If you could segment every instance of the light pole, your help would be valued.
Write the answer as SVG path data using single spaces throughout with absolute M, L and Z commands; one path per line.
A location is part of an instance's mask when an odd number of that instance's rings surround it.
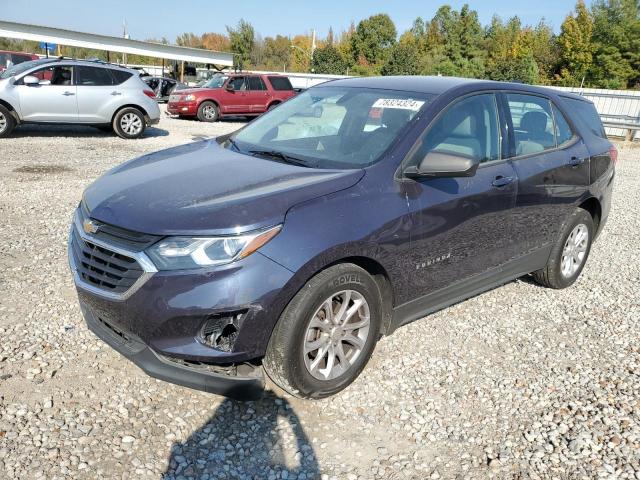
M 311 62 L 313 59 L 313 53 L 310 51 L 296 45 L 289 46 L 293 49 L 295 49 L 299 50 L 305 55 L 309 58 L 310 64 L 310 70 L 312 74 L 314 72 L 314 70 L 311 66 Z

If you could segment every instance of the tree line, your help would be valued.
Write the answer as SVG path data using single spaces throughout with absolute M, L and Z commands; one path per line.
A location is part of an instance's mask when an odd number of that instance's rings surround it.
M 524 25 L 517 15 L 506 20 L 494 15 L 489 25 L 481 25 L 477 11 L 464 4 L 459 11 L 448 5 L 441 6 L 431 19 L 416 18 L 409 30 L 400 33 L 389 15 L 380 13 L 350 24 L 348 29 L 337 34 L 330 28 L 326 37 L 318 40 L 313 51 L 311 34 L 300 34 L 292 37 L 283 35 L 262 37 L 248 21 L 240 20 L 236 26 L 228 26 L 225 33 L 208 32 L 203 34 L 183 33 L 176 40 L 177 45 L 235 53 L 236 68 L 352 75 L 445 75 L 493 79 L 538 84 L 626 89 L 640 87 L 640 0 L 596 0 L 588 7 L 580 0 L 566 17 L 557 34 L 543 18 L 537 25 Z M 64 56 L 106 58 L 104 52 L 63 47 Z M 0 39 L 0 49 L 33 50 L 37 46 L 32 42 L 22 42 Z M 129 63 L 152 64 L 154 59 L 129 55 Z M 165 38 L 151 41 L 169 43 Z

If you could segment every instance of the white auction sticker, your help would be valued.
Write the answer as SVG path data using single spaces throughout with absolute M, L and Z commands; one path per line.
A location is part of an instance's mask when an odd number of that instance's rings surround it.
M 373 104 L 373 108 L 388 108 L 405 109 L 414 111 L 418 111 L 424 104 L 426 102 L 410 99 L 379 99 Z

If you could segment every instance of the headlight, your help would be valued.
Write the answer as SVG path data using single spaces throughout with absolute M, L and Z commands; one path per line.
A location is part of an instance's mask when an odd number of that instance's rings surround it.
M 168 270 L 189 269 L 226 264 L 249 256 L 279 233 L 281 226 L 277 226 L 268 229 L 235 236 L 207 237 L 170 237 L 159 242 L 148 249 L 147 253 L 159 270 Z
M 185 96 L 184 97 L 184 101 L 195 101 L 196 99 L 195 95 L 194 94 L 190 94 Z

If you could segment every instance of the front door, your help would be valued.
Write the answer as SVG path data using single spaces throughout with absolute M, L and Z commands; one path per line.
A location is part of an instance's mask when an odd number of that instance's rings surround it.
M 69 65 L 50 65 L 29 74 L 36 77 L 40 80 L 40 84 L 34 85 L 25 85 L 21 78 L 17 81 L 15 87 L 18 92 L 23 121 L 46 122 L 64 122 L 73 123 L 78 121 L 77 90 L 73 80 L 73 67 Z
M 587 147 L 569 124 L 564 114 L 547 97 L 521 93 L 505 93 L 506 110 L 510 113 L 513 136 L 512 141 L 513 164 L 518 177 L 518 193 L 514 218 L 519 223 L 514 232 L 514 239 L 518 244 L 519 253 L 523 255 L 554 243 L 563 221 L 568 218 L 577 203 L 587 190 L 589 182 L 589 153 Z
M 221 92 L 222 100 L 221 104 L 223 113 L 228 114 L 236 114 L 249 113 L 251 109 L 248 101 L 247 90 L 247 84 L 246 77 L 242 76 L 233 76 L 228 81 L 228 85 L 233 85 L 233 90 L 228 90 L 224 87 Z
M 424 158 L 430 151 L 477 159 L 480 163 L 475 175 L 469 177 L 447 178 L 427 178 L 417 181 L 407 190 L 410 213 L 413 218 L 411 241 L 412 254 L 407 265 L 407 274 L 411 276 L 410 284 L 415 290 L 410 297 L 420 298 L 498 267 L 510 260 L 515 253 L 512 237 L 511 213 L 515 205 L 517 182 L 516 173 L 511 163 L 503 158 L 502 152 L 506 144 L 503 140 L 505 129 L 501 124 L 496 94 L 482 93 L 463 98 L 447 108 L 436 120 L 424 136 L 415 160 Z

